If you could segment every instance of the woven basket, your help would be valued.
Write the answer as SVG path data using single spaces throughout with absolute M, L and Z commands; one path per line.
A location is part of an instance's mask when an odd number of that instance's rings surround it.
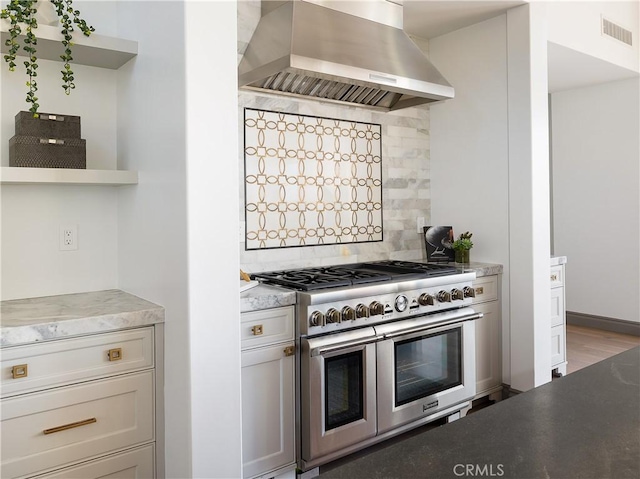
M 13 167 L 63 168 L 86 169 L 86 140 L 74 138 L 56 139 L 52 139 L 29 136 L 14 136 L 9 141 L 9 165 Z
M 20 111 L 15 117 L 15 136 L 29 136 L 47 138 L 81 138 L 81 133 L 80 116 L 63 115 L 44 113 L 39 113 L 39 118 L 34 118 L 32 113 L 28 111 Z

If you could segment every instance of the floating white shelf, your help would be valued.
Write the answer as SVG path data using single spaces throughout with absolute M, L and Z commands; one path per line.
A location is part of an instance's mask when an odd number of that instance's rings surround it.
M 81 185 L 114 186 L 133 185 L 138 183 L 138 171 L 114 170 L 69 169 L 59 168 L 38 168 L 16 167 L 0 167 L 0 183 L 17 185 L 22 184 L 52 184 Z
M 118 69 L 138 54 L 138 42 L 93 33 L 88 37 L 76 30 L 73 34 L 73 63 L 111 69 Z M 49 60 L 60 61 L 60 56 L 65 51 L 61 43 L 62 37 L 60 26 L 39 25 L 35 33 L 38 39 L 37 47 L 37 58 Z M 9 23 L 6 19 L 0 22 L 2 46 L 2 53 L 6 53 L 8 49 L 4 42 L 10 37 L 8 32 Z M 21 49 L 18 54 L 22 56 L 27 54 Z M 25 36 L 20 36 L 18 41 L 22 42 Z

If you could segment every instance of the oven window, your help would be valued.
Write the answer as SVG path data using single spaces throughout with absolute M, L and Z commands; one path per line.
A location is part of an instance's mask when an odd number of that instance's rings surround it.
M 461 356 L 462 354 L 461 327 L 441 333 L 426 335 L 395 343 L 395 405 L 399 406 L 410 402 L 462 384 Z
M 364 418 L 363 393 L 363 351 L 357 351 L 352 353 L 325 359 L 325 430 L 329 430 Z

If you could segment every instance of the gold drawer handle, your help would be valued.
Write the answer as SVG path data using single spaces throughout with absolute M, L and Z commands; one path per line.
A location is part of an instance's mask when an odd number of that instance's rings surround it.
M 294 355 L 295 351 L 295 347 L 293 346 L 288 346 L 283 350 L 285 355 L 286 356 L 288 357 Z
M 482 295 L 484 292 L 484 290 L 482 286 L 475 288 L 475 294 L 478 295 Z
M 110 361 L 117 361 L 122 359 L 122 349 L 120 348 L 113 348 L 115 349 L 110 349 L 107 354 L 109 362 Z
M 21 365 L 17 365 L 13 366 L 11 370 L 12 374 L 12 378 L 15 379 L 23 378 L 28 376 L 28 365 L 26 364 L 19 364 Z
M 48 429 L 42 430 L 45 435 L 51 434 L 70 429 L 90 424 L 98 422 L 95 417 L 76 422 L 56 427 Z
M 558 281 L 558 275 L 556 274 L 552 274 L 551 277 L 551 281 Z
M 253 335 L 262 335 L 263 333 L 263 325 L 256 325 L 251 328 Z

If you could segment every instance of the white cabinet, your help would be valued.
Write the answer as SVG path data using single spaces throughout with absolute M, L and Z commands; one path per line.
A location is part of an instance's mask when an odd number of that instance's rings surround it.
M 155 478 L 156 402 L 156 369 L 155 329 L 161 325 L 21 346 L 6 347 L 2 351 L 1 372 L 2 398 L 0 406 L 2 455 L 0 473 L 3 478 L 32 477 L 36 476 L 73 478 L 122 477 Z
M 243 475 L 245 479 L 263 476 L 272 477 L 293 471 L 296 465 L 295 448 L 295 359 L 294 332 L 294 310 L 292 306 L 245 313 L 241 314 L 242 412 L 242 437 Z
M 566 354 L 566 318 L 565 295 L 564 282 L 565 284 L 565 265 L 566 259 L 562 257 L 558 259 L 552 258 L 550 278 L 551 298 L 550 323 L 551 327 L 551 364 L 552 372 L 557 375 L 562 375 L 566 374 L 567 361 Z
M 476 278 L 473 284 L 475 295 L 472 306 L 475 311 L 483 313 L 484 317 L 476 322 L 476 395 L 474 399 L 489 396 L 493 400 L 500 400 L 502 396 L 502 357 L 501 334 L 501 306 L 499 298 L 499 287 L 500 283 L 498 274 Z

